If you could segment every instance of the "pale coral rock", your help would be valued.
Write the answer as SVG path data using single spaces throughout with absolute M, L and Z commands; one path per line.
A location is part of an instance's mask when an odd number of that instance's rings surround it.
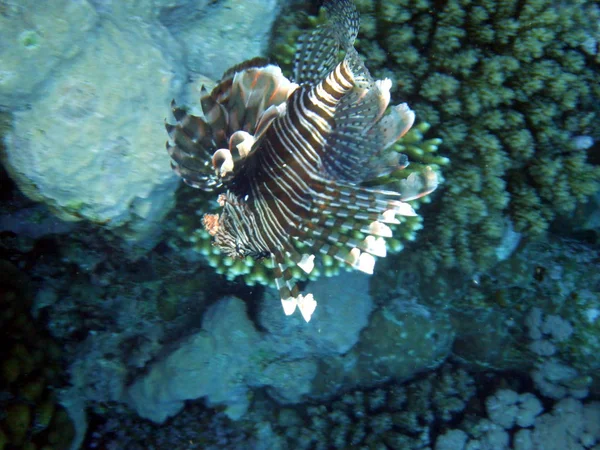
M 500 389 L 493 395 L 486 399 L 486 410 L 491 421 L 507 430 L 512 428 L 516 425 L 523 427 L 527 427 L 532 426 L 536 418 L 543 410 L 541 402 L 532 394 L 528 393 L 520 394 L 509 389 Z
M 600 403 L 595 402 L 584 404 L 573 398 L 569 397 L 559 401 L 554 407 L 553 411 L 540 416 L 536 421 L 535 426 L 530 435 L 531 444 L 528 448 L 527 436 L 519 436 L 519 445 L 514 447 L 520 450 L 534 449 L 555 450 L 582 450 L 591 448 L 600 441 L 600 428 L 598 420 L 600 416 Z
M 318 304 L 310 322 L 306 323 L 299 314 L 289 317 L 283 315 L 279 309 L 272 306 L 279 301 L 275 289 L 263 299 L 258 317 L 262 327 L 269 331 L 268 339 L 274 339 L 284 345 L 285 351 L 289 351 L 297 357 L 307 354 L 312 355 L 335 355 L 347 353 L 358 341 L 360 332 L 367 326 L 373 306 L 373 301 L 369 293 L 369 276 L 360 273 L 344 272 L 334 277 L 322 278 L 310 283 L 304 291 L 312 293 Z
M 535 370 L 532 371 L 531 375 L 537 389 L 545 396 L 555 399 L 561 399 L 569 395 L 578 398 L 585 398 L 588 393 L 588 389 L 587 385 L 580 385 L 579 381 L 581 377 L 580 373 L 574 368 L 558 360 L 551 358 L 542 362 L 537 365 Z
M 205 8 L 200 9 L 196 8 L 192 9 L 192 13 L 184 20 L 170 27 L 172 33 L 186 48 L 188 68 L 193 72 L 197 72 L 214 79 L 219 79 L 224 71 L 248 58 L 265 54 L 271 27 L 277 15 L 279 2 L 275 0 L 247 0 L 243 2 L 232 0 L 227 0 L 219 2 L 213 2 Z
M 550 341 L 544 340 L 536 340 L 529 344 L 529 349 L 534 353 L 540 356 L 553 356 L 556 352 L 556 348 Z
M 550 335 L 553 340 L 557 342 L 562 342 L 567 340 L 573 333 L 573 328 L 569 322 L 563 318 L 559 316 L 555 315 L 547 315 L 544 320 L 541 329 L 544 334 Z
M 121 227 L 126 237 L 135 238 L 150 232 L 169 209 L 177 182 L 168 165 L 168 156 L 161 157 L 159 150 L 164 147 L 165 137 L 162 122 L 168 111 L 168 105 L 174 93 L 180 89 L 181 79 L 174 62 L 157 47 L 144 27 L 120 28 L 108 22 L 103 24 L 101 32 L 92 38 L 85 52 L 63 71 L 56 74 L 38 94 L 30 109 L 14 113 L 14 131 L 7 137 L 5 162 L 11 175 L 24 193 L 35 200 L 44 202 L 64 220 L 86 219 L 113 228 Z
M 434 449 L 437 450 L 463 450 L 465 446 L 468 439 L 468 435 L 463 431 L 459 429 L 452 429 L 437 438 Z
M 223 406 L 229 418 L 236 420 L 245 415 L 249 407 L 252 388 L 263 387 L 275 399 L 285 403 L 299 402 L 310 392 L 313 380 L 317 374 L 317 363 L 311 358 L 294 358 L 293 354 L 286 353 L 283 346 L 272 340 L 266 340 L 264 335 L 257 330 L 247 314 L 245 304 L 237 298 L 225 298 L 212 305 L 205 313 L 202 322 L 202 330 L 178 343 L 170 354 L 150 366 L 148 372 L 132 384 L 123 398 L 140 416 L 159 423 L 176 414 L 182 409 L 186 400 L 204 398 L 208 406 Z
M 10 1 L 2 2 L 0 18 L 0 89 L 0 106 L 12 107 L 23 105 L 40 85 L 52 77 L 53 71 L 63 62 L 72 58 L 81 52 L 98 22 L 98 17 L 93 7 L 86 1 L 59 0 L 48 2 L 39 2 L 30 0 L 16 2 Z
M 502 389 L 497 391 L 494 395 L 486 399 L 486 407 L 489 418 L 495 423 L 506 429 L 510 429 L 514 425 L 516 417 L 518 414 L 518 405 L 519 395 L 517 392 L 507 389 Z
M 186 400 L 206 397 L 210 405 L 224 405 L 229 416 L 233 418 L 239 418 L 245 413 L 249 405 L 248 390 L 245 378 L 253 363 L 251 358 L 260 339 L 259 335 L 246 315 L 245 306 L 240 300 L 232 298 L 222 300 L 211 307 L 207 312 L 203 320 L 203 330 L 191 336 L 163 360 L 154 364 L 148 374 L 140 378 L 128 389 L 127 396 L 130 405 L 143 417 L 159 423 L 176 414 L 183 408 Z

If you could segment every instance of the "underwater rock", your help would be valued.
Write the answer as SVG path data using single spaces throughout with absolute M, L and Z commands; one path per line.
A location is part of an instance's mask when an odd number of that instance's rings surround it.
M 273 289 L 264 296 L 259 309 L 258 320 L 261 326 L 269 332 L 267 339 L 277 341 L 279 347 L 284 348 L 285 352 L 292 353 L 297 357 L 303 354 L 317 356 L 332 356 L 346 353 L 357 343 L 361 330 L 367 326 L 373 306 L 373 302 L 369 293 L 369 276 L 360 273 L 344 272 L 334 277 L 320 279 L 310 283 L 311 292 L 323 301 L 313 315 L 315 321 L 307 324 L 300 316 L 283 316 L 278 309 L 273 307 L 279 300 L 277 291 Z
M 186 49 L 188 68 L 193 72 L 199 73 L 214 79 L 219 79 L 225 70 L 249 57 L 257 56 L 265 54 L 272 24 L 278 12 L 278 0 L 252 0 L 241 2 L 233 0 L 228 0 L 219 2 L 215 2 L 204 8 L 193 7 L 198 12 L 190 14 L 182 21 L 176 21 L 172 19 L 178 15 L 177 10 L 164 11 L 161 20 L 167 25 L 174 36 Z
M 32 199 L 45 203 L 63 220 L 87 220 L 119 229 L 120 234 L 135 240 L 150 233 L 169 208 L 177 182 L 162 157 L 157 157 L 156 149 L 165 146 L 160 124 L 167 112 L 166 108 L 175 92 L 180 89 L 181 76 L 176 71 L 174 61 L 152 42 L 152 37 L 144 27 L 121 28 L 106 22 L 82 55 L 67 68 L 52 78 L 26 111 L 14 112 L 14 130 L 6 139 L 5 163 L 10 174 L 22 191 Z
M 15 2 L 1 2 L 0 7 L 0 59 L 2 63 L 0 69 L 0 106 L 12 107 L 22 105 L 27 102 L 38 86 L 51 77 L 52 71 L 63 62 L 74 57 L 81 51 L 88 34 L 96 25 L 98 18 L 92 6 L 86 1 L 77 1 L 61 0 L 40 3 L 32 0 Z
M 432 310 L 425 306 L 415 302 L 396 299 L 389 302 L 387 306 L 376 310 L 372 315 L 366 328 L 362 330 L 358 344 L 343 356 L 326 358 L 320 362 L 319 375 L 315 380 L 311 395 L 316 398 L 328 397 L 342 390 L 353 389 L 359 387 L 373 387 L 389 381 L 401 382 L 409 379 L 417 374 L 434 368 L 440 365 L 450 353 L 455 336 L 455 332 L 446 313 Z
M 153 364 L 146 375 L 140 377 L 129 387 L 124 399 L 141 416 L 159 424 L 182 410 L 186 400 L 204 398 L 209 406 L 224 407 L 224 412 L 232 419 L 237 420 L 245 414 L 250 404 L 251 388 L 266 386 L 272 396 L 286 402 L 297 402 L 311 389 L 311 380 L 316 376 L 316 364 L 310 359 L 293 359 L 287 355 L 284 359 L 277 351 L 277 344 L 265 340 L 247 316 L 245 303 L 234 297 L 220 300 L 208 309 L 202 321 L 202 330 L 180 342 L 172 352 L 163 359 Z
M 259 340 L 259 334 L 248 319 L 243 302 L 237 299 L 231 298 L 220 301 L 208 310 L 203 321 L 205 325 L 204 330 L 191 336 L 163 360 L 154 364 L 148 374 L 135 382 L 128 390 L 129 403 L 141 416 L 159 423 L 176 414 L 184 407 L 185 400 L 203 397 L 207 397 L 211 404 L 226 405 L 230 416 L 239 417 L 245 412 L 249 404 L 245 375 L 249 370 L 251 362 L 250 357 Z

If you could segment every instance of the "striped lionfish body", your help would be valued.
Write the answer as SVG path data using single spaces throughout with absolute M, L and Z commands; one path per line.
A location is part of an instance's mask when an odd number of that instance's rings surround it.
M 432 171 L 423 177 L 415 173 L 402 182 L 402 193 L 364 187 L 362 183 L 407 165 L 406 157 L 385 150 L 409 130 L 416 117 L 405 103 L 391 107 L 388 115 L 390 80 L 374 81 L 353 46 L 358 30 L 359 16 L 350 0 L 330 0 L 325 4 L 330 22 L 300 39 L 295 59 L 294 83 L 283 76 L 279 68 L 257 58 L 229 69 L 211 93 L 203 89 L 201 102 L 204 118 L 191 115 L 172 104 L 176 125 L 166 125 L 170 140 L 167 144 L 173 168 L 189 185 L 208 191 L 223 189 L 218 198 L 222 213 L 204 215 L 204 224 L 217 246 L 230 257 L 272 258 L 274 265 L 274 274 L 285 314 L 290 315 L 298 307 L 307 322 L 317 306 L 311 294 L 302 295 L 293 279 L 290 268 L 294 263 L 307 273 L 313 270 L 315 253 L 326 254 L 363 272 L 372 274 L 376 257 L 386 257 L 385 239 L 393 236 L 388 224 L 399 223 L 400 217 L 416 215 L 413 208 L 406 202 L 430 193 L 438 184 Z M 346 55 L 339 61 L 340 49 Z

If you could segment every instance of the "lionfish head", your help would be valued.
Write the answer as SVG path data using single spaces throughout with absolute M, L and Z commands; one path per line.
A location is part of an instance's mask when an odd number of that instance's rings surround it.
M 242 259 L 247 257 L 251 257 L 256 260 L 260 260 L 269 257 L 271 253 L 260 237 L 257 231 L 257 226 L 254 216 L 245 203 L 241 202 L 229 192 L 228 194 L 221 194 L 218 199 L 220 205 L 224 208 L 222 214 L 205 214 L 203 218 L 203 223 L 205 228 L 214 239 L 214 244 L 220 248 L 223 253 L 229 257 Z
M 317 304 L 311 294 L 303 295 L 295 283 L 291 268 L 294 264 L 307 273 L 312 272 L 316 253 L 325 255 L 366 273 L 372 273 L 377 257 L 386 257 L 386 239 L 392 236 L 391 225 L 417 214 L 407 202 L 432 192 L 438 186 L 434 171 L 412 174 L 399 185 L 399 191 L 390 191 L 364 186 L 365 182 L 406 166 L 408 158 L 386 150 L 413 126 L 415 115 L 405 103 L 389 108 L 391 80 L 373 80 L 353 46 L 359 27 L 358 13 L 351 0 L 329 0 L 325 2 L 329 22 L 300 38 L 295 58 L 293 82 L 286 78 L 278 67 L 256 58 L 229 69 L 210 93 L 203 89 L 200 101 L 204 117 L 193 116 L 173 103 L 172 110 L 177 124 L 166 126 L 170 139 L 167 146 L 174 170 L 190 185 L 208 191 L 221 188 L 226 192 L 219 196 L 222 214 L 205 214 L 204 225 L 218 247 L 229 257 L 271 258 L 284 312 L 288 315 L 299 309 L 305 320 L 309 322 Z M 346 54 L 340 61 L 340 51 Z

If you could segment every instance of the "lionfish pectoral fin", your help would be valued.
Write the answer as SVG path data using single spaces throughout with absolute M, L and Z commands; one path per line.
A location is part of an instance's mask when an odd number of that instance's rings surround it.
M 408 203 L 397 201 L 395 201 L 393 207 L 387 210 L 382 213 L 381 217 L 384 223 L 397 223 L 398 219 L 396 217 L 397 215 L 404 216 L 413 217 L 417 216 L 417 214 L 412 206 Z M 390 220 L 389 222 L 386 220 Z
M 411 173 L 408 177 L 399 183 L 401 196 L 404 201 L 408 201 L 420 198 L 429 194 L 437 188 L 439 184 L 439 179 L 435 171 L 431 167 L 427 166 L 424 171 Z
M 357 56 L 350 52 L 347 56 L 355 81 L 355 86 L 339 102 L 334 115 L 335 127 L 328 137 L 322 157 L 324 170 L 331 176 L 348 182 L 359 183 L 386 175 L 407 165 L 407 158 L 395 152 L 385 151 L 391 144 L 391 139 L 396 139 L 410 128 L 414 120 L 414 114 L 405 106 L 391 108 L 392 112 L 384 116 L 390 100 L 391 81 L 387 79 L 373 82 Z
M 230 128 L 242 130 L 255 134 L 264 114 L 273 106 L 284 104 L 288 97 L 298 86 L 285 77 L 279 67 L 274 65 L 265 65 L 267 66 L 250 68 L 236 73 L 233 79 L 228 105 Z
M 283 103 L 279 105 L 272 105 L 264 111 L 259 120 L 256 126 L 256 129 L 254 133 L 255 139 L 258 141 L 264 134 L 268 128 L 276 118 L 280 117 L 284 115 L 286 110 L 286 105 L 287 104 Z
M 396 142 L 410 130 L 414 123 L 415 119 L 415 114 L 406 103 L 402 103 L 391 108 L 390 113 L 383 117 L 378 124 L 379 125 L 372 130 L 371 134 L 379 133 L 383 136 L 385 149 Z
M 369 224 L 368 228 L 362 228 L 360 231 L 367 234 L 379 237 L 387 238 L 391 238 L 393 235 L 391 228 L 384 223 L 379 221 L 374 221 Z
M 218 178 L 214 173 L 210 163 L 214 149 L 214 142 L 211 127 L 203 118 L 189 114 L 186 109 L 178 108 L 174 100 L 171 103 L 172 114 L 177 123 L 171 124 L 165 121 L 165 127 L 170 139 L 166 143 L 166 149 L 171 158 L 171 166 L 175 173 L 179 176 L 190 186 L 208 191 L 212 191 L 221 184 Z
M 346 258 L 346 262 L 354 268 L 364 273 L 371 275 L 373 274 L 375 264 L 375 260 L 374 256 L 369 253 L 365 252 L 361 252 L 359 248 L 353 248 L 348 254 Z
M 372 255 L 383 258 L 387 256 L 387 249 L 384 237 L 377 237 L 370 235 L 363 240 L 362 244 L 362 248 L 366 251 Z
M 339 44 L 331 27 L 327 25 L 317 27 L 308 35 L 301 35 L 297 43 L 297 48 L 294 61 L 293 75 L 294 79 L 297 83 L 316 83 L 323 79 L 332 69 L 335 66 L 337 55 L 339 51 Z

